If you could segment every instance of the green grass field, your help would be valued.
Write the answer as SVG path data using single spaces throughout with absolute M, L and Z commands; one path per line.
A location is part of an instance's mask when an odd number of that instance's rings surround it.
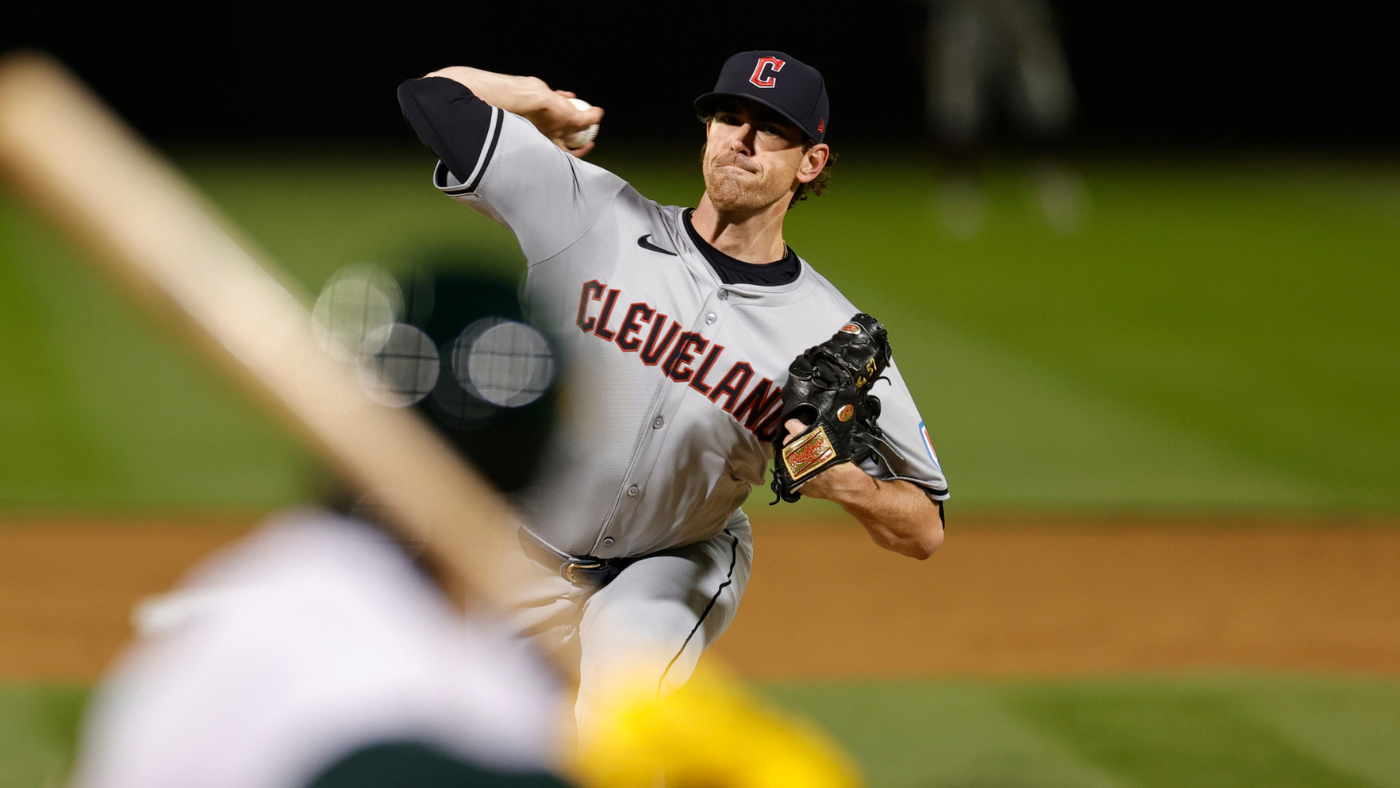
M 1400 213 L 1400 171 L 1391 163 L 1090 162 L 1080 167 L 1089 204 L 1079 233 L 1056 235 L 1034 209 L 1028 168 L 992 168 L 986 180 L 987 221 L 979 237 L 957 241 L 938 218 L 935 171 L 925 162 L 853 153 L 843 160 L 830 193 L 793 211 L 788 240 L 859 304 L 891 325 L 896 357 L 920 400 L 961 509 L 1149 509 L 1397 512 L 1400 508 Z M 132 307 L 118 300 L 40 221 L 7 197 L 0 204 L 0 438 L 0 505 L 11 507 L 264 508 L 306 496 L 307 460 L 198 361 Z M 429 190 L 427 155 L 343 152 L 336 155 L 202 155 L 182 157 L 196 179 L 258 241 L 313 291 L 338 267 L 366 259 L 399 268 L 426 248 L 459 248 L 508 275 L 518 270 L 518 254 L 507 232 Z M 665 202 L 693 203 L 700 190 L 693 159 L 614 158 L 608 162 L 647 194 Z
M 1220 677 L 977 683 L 909 682 L 872 684 L 771 686 L 766 689 L 773 698 L 818 720 L 857 757 L 873 786 L 884 788 L 978 788 L 994 786 L 1009 788 L 1323 788 L 1400 786 L 1400 683 L 1316 677 Z
M 1400 682 L 1328 677 L 1211 677 L 1023 682 L 910 682 L 766 685 L 758 689 L 772 701 L 819 722 L 856 757 L 872 788 L 1393 788 L 1400 785 Z M 0 787 L 25 788 L 52 785 L 68 766 L 85 691 L 77 686 L 0 686 Z
M 861 306 L 890 324 L 897 360 L 919 399 L 961 510 L 1360 513 L 1393 518 L 1400 510 L 1400 175 L 1394 162 L 1087 161 L 1079 166 L 1088 203 L 1078 233 L 1055 234 L 1035 209 L 1029 168 L 1006 163 L 988 171 L 985 228 L 971 240 L 955 239 L 939 216 L 935 170 L 926 160 L 856 153 L 843 159 L 831 193 L 793 212 L 787 240 Z M 876 786 L 973 788 L 1059 786 L 1400 786 L 1400 682 L 1336 677 L 1208 676 L 1075 681 L 770 685 L 762 689 L 777 703 L 813 716 L 852 749 Z M 162 329 L 119 298 L 34 215 L 0 192 L 0 514 L 40 510 L 196 511 L 265 509 L 308 497 L 315 463 Z M 366 260 L 401 269 L 426 249 L 455 248 L 510 276 L 520 256 L 506 232 L 429 189 L 427 154 L 346 151 L 315 156 L 204 154 L 181 157 L 196 179 L 241 226 L 313 291 L 340 266 Z M 0 686 L 0 787 L 48 785 L 63 769 L 85 690 L 76 687 Z M 701 190 L 693 156 L 614 156 L 604 161 L 659 201 L 692 204 Z

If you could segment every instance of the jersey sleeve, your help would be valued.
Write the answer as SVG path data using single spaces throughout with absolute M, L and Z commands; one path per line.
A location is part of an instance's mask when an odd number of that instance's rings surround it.
M 626 183 L 612 173 L 570 155 L 541 134 L 528 120 L 487 104 L 455 80 L 432 77 L 407 81 L 399 87 L 399 101 L 405 116 L 423 143 L 439 157 L 432 182 L 440 191 L 499 222 L 517 237 L 529 265 L 548 259 L 577 241 L 599 219 Z
M 925 489 L 933 500 L 942 501 L 950 497 L 948 485 L 924 421 L 896 365 L 892 360 L 885 373 L 890 385 L 878 382 L 871 390 L 881 401 L 882 412 L 878 422 L 888 445 L 881 445 L 879 455 L 861 467 L 872 475 L 886 480 L 899 479 L 913 483 Z

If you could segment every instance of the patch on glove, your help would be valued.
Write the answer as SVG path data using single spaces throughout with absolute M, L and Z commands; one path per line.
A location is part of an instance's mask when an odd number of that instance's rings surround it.
M 878 424 L 880 400 L 868 392 L 889 364 L 891 352 L 885 327 L 867 313 L 856 315 L 826 342 L 808 349 L 792 362 L 782 396 L 783 408 L 773 440 L 775 460 L 771 487 L 779 499 L 793 503 L 801 498 L 798 488 L 828 467 L 844 462 L 861 462 L 871 457 L 882 434 Z M 798 418 L 808 428 L 788 442 L 786 421 Z
M 781 453 L 782 459 L 788 473 L 795 482 L 800 483 L 837 456 L 835 449 L 823 428 L 818 428 L 809 432 L 783 447 Z

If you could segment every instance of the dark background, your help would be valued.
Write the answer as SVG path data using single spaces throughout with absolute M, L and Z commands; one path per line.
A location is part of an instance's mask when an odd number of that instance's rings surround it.
M 55 3 L 29 7 L 0 25 L 0 50 L 24 45 L 49 50 L 69 63 L 145 132 L 166 143 L 346 141 L 410 141 L 392 92 L 401 79 L 454 63 L 539 76 L 608 109 L 607 138 L 628 144 L 681 142 L 698 138 L 688 100 L 709 87 L 726 55 L 748 48 L 779 48 L 824 70 L 833 98 L 832 142 L 924 142 L 921 72 L 926 7 L 919 3 L 594 3 L 573 11 L 549 3 L 383 3 L 371 10 L 264 3 L 189 6 L 180 13 L 105 8 L 94 12 Z M 1394 148 L 1400 140 L 1400 3 L 1240 0 L 1059 0 L 1053 2 L 1081 103 L 1076 142 L 1082 146 Z

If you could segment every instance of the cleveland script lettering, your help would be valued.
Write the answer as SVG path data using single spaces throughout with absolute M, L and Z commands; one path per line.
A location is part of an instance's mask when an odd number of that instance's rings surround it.
M 726 347 L 713 343 L 696 332 L 682 331 L 679 323 L 649 304 L 638 301 L 630 302 L 623 312 L 618 305 L 621 291 L 591 279 L 582 286 L 575 323 L 580 330 L 616 346 L 622 353 L 634 353 L 645 366 L 661 365 L 661 372 L 669 381 L 687 385 L 723 409 L 761 440 L 772 440 L 781 407 L 781 387 L 765 376 L 749 390 L 755 374 L 753 366 L 747 361 L 735 360 L 721 376 L 714 370 Z M 616 327 L 609 328 L 616 312 L 622 315 Z M 590 306 L 600 303 L 596 316 L 590 313 Z

